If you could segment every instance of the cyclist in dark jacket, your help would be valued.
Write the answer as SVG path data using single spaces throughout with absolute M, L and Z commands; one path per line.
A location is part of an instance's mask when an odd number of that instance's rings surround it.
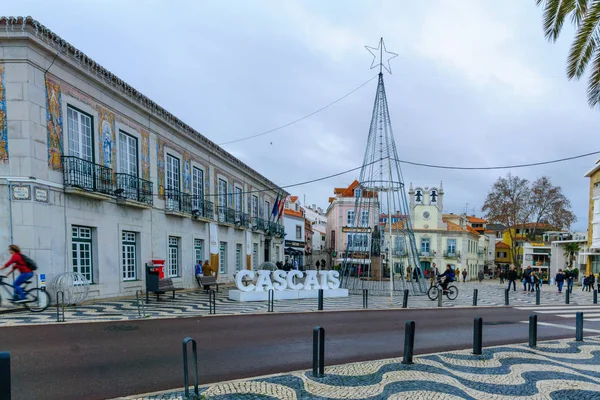
M 445 271 L 441 274 L 440 273 L 439 278 L 441 278 L 446 277 L 440 283 L 441 287 L 445 293 L 447 291 L 447 287 L 450 282 L 454 280 L 455 274 L 450 265 L 448 264 Z

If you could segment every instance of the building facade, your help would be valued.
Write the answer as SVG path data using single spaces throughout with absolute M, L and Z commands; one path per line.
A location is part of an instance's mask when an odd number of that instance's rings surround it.
M 578 249 L 574 254 L 573 263 L 573 268 L 577 268 L 580 272 L 580 279 L 583 279 L 583 273 L 586 269 L 587 254 L 589 253 L 587 232 L 575 232 L 571 234 L 563 235 L 551 241 L 550 272 L 550 277 L 553 277 L 557 273 L 558 269 L 565 269 L 570 263 L 568 248 L 570 243 L 573 248 Z
M 586 270 L 587 274 L 592 273 L 596 274 L 600 273 L 600 160 L 598 160 L 593 168 L 584 175 L 590 179 L 589 204 L 587 243 L 588 251 L 586 254 Z
M 209 259 L 220 281 L 231 280 L 237 270 L 257 267 L 263 260 L 283 258 L 283 226 L 268 222 L 269 209 L 276 196 L 277 186 L 117 77 L 32 18 L 0 18 L 0 217 L 0 247 L 14 242 L 37 261 L 40 274 L 45 274 L 48 282 L 59 273 L 72 271 L 80 273 L 90 284 L 90 298 L 130 295 L 145 288 L 145 265 L 153 260 L 164 261 L 164 276 L 172 278 L 175 286 L 187 288 L 197 287 L 193 272 L 195 263 Z
M 325 250 L 326 240 L 327 220 L 321 208 L 314 204 L 309 206 L 304 207 L 305 219 L 310 225 L 312 231 L 311 246 L 311 256 L 310 265 L 316 267 L 316 262 L 319 261 L 319 267 L 323 267 L 321 265 L 325 260 L 325 267 L 327 267 L 327 254 Z
M 292 264 L 297 260 L 299 268 L 305 268 L 306 244 L 306 227 L 304 211 L 297 196 L 289 196 L 285 202 L 283 213 L 285 236 L 284 262 Z

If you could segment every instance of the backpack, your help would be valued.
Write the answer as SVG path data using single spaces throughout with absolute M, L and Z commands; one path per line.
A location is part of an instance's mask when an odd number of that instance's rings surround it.
M 32 271 L 33 271 L 37 270 L 37 266 L 35 262 L 29 257 L 23 254 L 21 254 L 21 256 L 27 267 L 28 268 Z

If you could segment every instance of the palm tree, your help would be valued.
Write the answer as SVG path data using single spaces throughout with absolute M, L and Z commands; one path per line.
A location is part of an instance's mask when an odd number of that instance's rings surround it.
M 571 267 L 573 266 L 573 262 L 577 253 L 580 251 L 580 247 L 578 243 L 567 243 L 565 247 L 565 253 L 563 254 L 569 261 L 569 266 Z
M 591 72 L 588 80 L 587 95 L 590 107 L 600 107 L 600 0 L 536 0 L 536 5 L 544 7 L 543 18 L 543 28 L 545 36 L 548 40 L 554 42 L 558 39 L 565 21 L 568 16 L 575 27 L 576 33 L 568 56 L 567 67 L 567 75 L 569 79 L 579 80 L 586 70 L 590 61 L 592 61 Z

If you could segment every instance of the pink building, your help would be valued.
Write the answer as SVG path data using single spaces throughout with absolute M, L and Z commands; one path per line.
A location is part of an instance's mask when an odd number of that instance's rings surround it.
M 342 263 L 345 251 L 351 251 L 351 258 L 369 258 L 368 254 L 371 244 L 371 235 L 373 228 L 379 224 L 379 205 L 377 193 L 361 189 L 356 179 L 348 188 L 334 188 L 334 197 L 329 198 L 329 206 L 326 212 L 327 222 L 326 243 L 325 247 L 331 256 L 330 265 L 338 265 Z M 362 204 L 368 204 L 360 210 L 361 215 L 355 215 L 356 198 L 363 198 Z M 352 245 L 348 247 L 349 237 Z

